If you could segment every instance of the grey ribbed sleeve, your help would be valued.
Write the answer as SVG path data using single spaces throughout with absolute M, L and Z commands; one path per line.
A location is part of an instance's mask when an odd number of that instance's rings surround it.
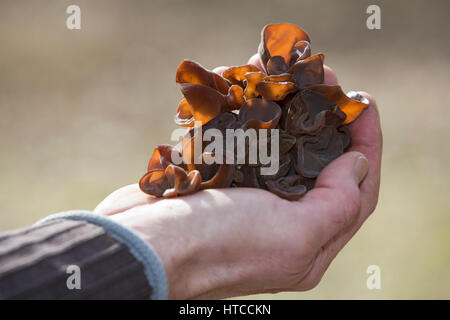
M 142 263 L 133 256 L 126 245 L 113 238 L 101 227 L 84 221 L 64 220 L 55 220 L 27 228 L 0 234 L 0 299 L 148 299 L 152 294 Z M 67 267 L 73 265 L 80 267 L 80 280 L 81 288 L 69 290 L 66 282 L 73 272 L 67 273 Z

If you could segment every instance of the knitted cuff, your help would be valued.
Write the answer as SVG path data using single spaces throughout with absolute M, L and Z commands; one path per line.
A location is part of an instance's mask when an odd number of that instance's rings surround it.
M 151 299 L 156 300 L 168 299 L 168 283 L 166 274 L 162 262 L 152 247 L 131 230 L 105 216 L 94 214 L 88 211 L 77 210 L 59 213 L 51 215 L 37 222 L 38 225 L 50 221 L 60 219 L 78 220 L 86 221 L 104 228 L 110 236 L 127 246 L 135 258 L 143 264 L 145 275 L 153 291 Z

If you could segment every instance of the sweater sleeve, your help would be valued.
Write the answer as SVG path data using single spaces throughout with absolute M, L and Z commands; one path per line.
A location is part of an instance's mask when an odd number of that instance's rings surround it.
M 34 226 L 0 234 L 0 299 L 163 299 L 167 298 L 167 285 L 164 270 L 155 252 L 147 244 L 131 231 L 107 218 L 85 212 L 69 212 L 48 217 Z

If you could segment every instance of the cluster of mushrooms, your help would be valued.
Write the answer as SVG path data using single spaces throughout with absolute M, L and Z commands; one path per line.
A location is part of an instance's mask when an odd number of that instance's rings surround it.
M 140 179 L 139 186 L 143 192 L 158 197 L 173 197 L 185 195 L 208 188 L 247 187 L 266 189 L 283 198 L 296 201 L 314 186 L 315 180 L 323 168 L 347 149 L 351 142 L 351 134 L 346 125 L 355 120 L 367 106 L 367 102 L 352 99 L 343 93 L 340 86 L 324 84 L 323 53 L 311 55 L 310 39 L 302 29 L 292 24 L 269 24 L 263 28 L 259 50 L 263 70 L 250 64 L 228 68 L 220 75 L 206 69 L 194 61 L 184 60 L 178 68 L 176 78 L 184 97 L 178 107 L 174 120 L 177 125 L 189 128 L 179 146 L 160 145 L 155 148 L 148 165 L 147 173 Z M 260 170 L 262 164 L 240 164 L 228 162 L 209 164 L 194 158 L 194 141 L 198 131 L 211 128 L 217 129 L 225 134 L 225 129 L 279 129 L 279 171 L 272 175 L 261 175 Z M 208 156 L 206 152 L 201 154 L 201 159 Z M 174 156 L 185 161 L 174 161 Z M 202 141 L 202 149 L 206 148 L 206 143 Z M 201 121 L 201 128 L 195 125 Z

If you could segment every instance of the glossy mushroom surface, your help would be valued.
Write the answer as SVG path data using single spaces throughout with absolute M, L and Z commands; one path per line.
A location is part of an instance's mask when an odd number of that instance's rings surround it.
M 178 146 L 158 145 L 150 159 L 146 173 L 140 180 L 139 184 L 142 191 L 152 196 L 169 198 L 191 194 L 203 189 L 235 187 L 248 187 L 265 189 L 285 199 L 293 201 L 299 199 L 314 186 L 315 180 L 325 166 L 345 152 L 351 146 L 351 133 L 347 125 L 358 118 L 367 106 L 368 101 L 354 93 L 345 94 L 339 85 L 332 86 L 324 84 L 324 53 L 312 54 L 311 40 L 304 30 L 290 23 L 265 25 L 261 33 L 261 41 L 258 49 L 263 69 L 249 64 L 229 67 L 220 75 L 208 70 L 196 62 L 184 59 L 176 71 L 176 81 L 183 95 L 175 114 L 174 120 L 177 125 L 189 128 Z M 259 146 L 270 143 L 273 137 L 277 137 L 278 149 L 267 148 L 278 158 L 278 169 L 275 173 L 263 174 L 263 169 L 269 166 L 258 159 L 254 164 L 246 155 L 243 163 L 238 163 L 237 148 L 244 148 L 247 153 L 249 146 L 247 139 L 238 143 L 227 141 L 218 147 L 211 141 L 200 140 L 209 128 L 225 136 L 228 130 L 255 130 Z M 266 140 L 262 140 L 261 129 L 267 130 Z

